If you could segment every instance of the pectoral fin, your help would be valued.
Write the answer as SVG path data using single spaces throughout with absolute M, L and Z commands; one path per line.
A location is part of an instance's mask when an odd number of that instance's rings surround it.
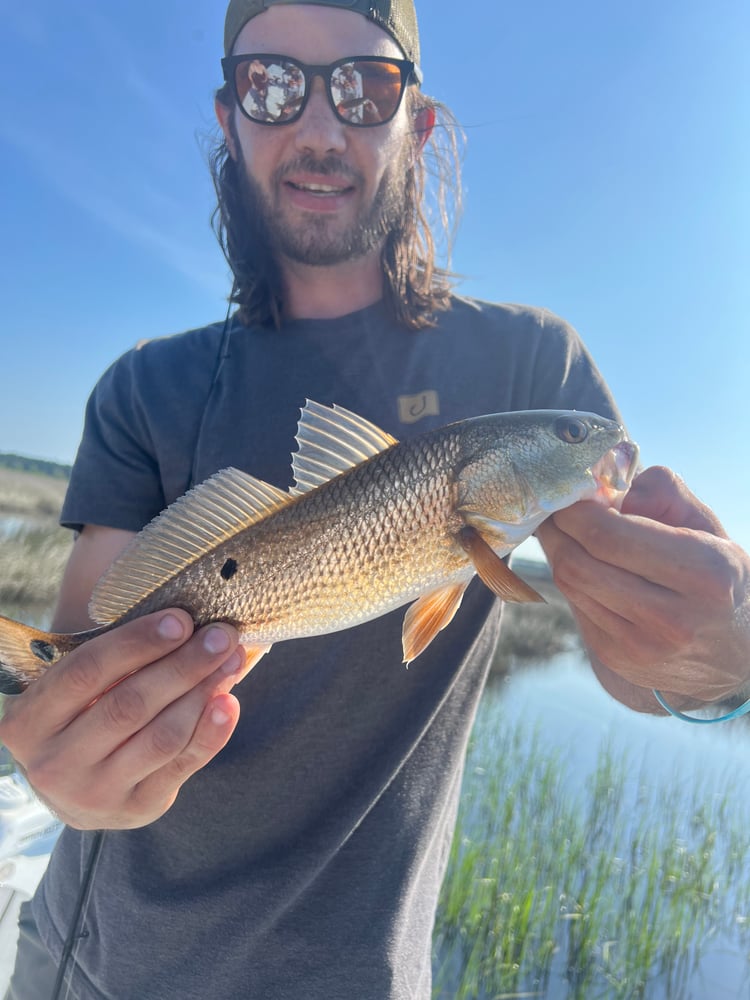
M 467 583 L 446 586 L 422 596 L 409 607 L 404 618 L 402 638 L 404 661 L 407 665 L 424 651 L 439 632 L 450 623 L 460 605 Z
M 513 572 L 508 566 L 494 551 L 475 528 L 466 526 L 458 532 L 458 540 L 469 556 L 480 578 L 490 590 L 503 600 L 510 602 L 545 602 L 544 598 L 535 590 Z

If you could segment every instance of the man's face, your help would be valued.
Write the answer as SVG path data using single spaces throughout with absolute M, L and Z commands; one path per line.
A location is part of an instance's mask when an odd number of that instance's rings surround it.
M 237 108 L 228 114 L 217 107 L 232 155 L 244 169 L 246 182 L 245 203 L 250 211 L 260 212 L 277 252 L 288 260 L 324 267 L 379 252 L 386 234 L 402 216 L 404 209 L 404 176 L 415 149 L 406 97 L 393 120 L 379 127 L 358 129 L 338 121 L 329 105 L 322 79 L 316 78 L 302 118 L 290 124 L 270 126 L 250 122 Z M 404 58 L 392 38 L 359 14 L 332 8 L 300 4 L 292 6 L 275 6 L 252 19 L 241 32 L 234 47 L 234 53 L 264 52 L 285 54 L 308 64 L 326 64 L 349 55 L 376 55 Z

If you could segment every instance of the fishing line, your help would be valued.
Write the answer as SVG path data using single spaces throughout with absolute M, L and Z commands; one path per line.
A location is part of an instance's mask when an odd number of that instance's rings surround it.
M 94 833 L 87 857 L 79 892 L 58 968 L 57 975 L 50 1000 L 60 1000 L 62 987 L 71 957 L 75 960 L 73 953 L 75 943 L 76 954 L 84 935 L 78 932 L 83 923 L 88 908 L 95 869 L 96 869 L 104 840 L 104 831 L 99 830 Z M 70 994 L 71 984 L 69 980 L 65 994 L 65 998 Z
M 192 488 L 195 484 L 195 478 L 200 447 L 213 395 L 218 385 L 221 372 L 225 361 L 229 354 L 229 345 L 231 328 L 230 315 L 236 283 L 234 283 L 230 294 L 228 307 L 222 330 L 213 373 L 209 388 L 203 408 L 195 440 L 191 461 L 188 480 L 188 488 Z

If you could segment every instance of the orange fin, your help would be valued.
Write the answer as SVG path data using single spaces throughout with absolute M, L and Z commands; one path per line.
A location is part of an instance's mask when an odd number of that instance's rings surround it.
M 488 588 L 503 600 L 510 602 L 546 602 L 540 594 L 514 573 L 483 538 L 475 528 L 466 526 L 458 532 L 458 540 L 469 556 L 479 576 Z
M 447 585 L 422 596 L 409 607 L 404 618 L 402 638 L 404 661 L 407 665 L 423 652 L 439 632 L 450 623 L 460 605 L 467 583 Z
M 0 616 L 0 694 L 19 694 L 40 677 L 46 670 L 66 653 L 81 643 L 88 634 L 74 635 L 48 633 L 4 617 Z
M 272 648 L 272 644 L 256 645 L 241 643 L 245 652 L 245 665 L 243 669 L 243 679 L 267 652 Z

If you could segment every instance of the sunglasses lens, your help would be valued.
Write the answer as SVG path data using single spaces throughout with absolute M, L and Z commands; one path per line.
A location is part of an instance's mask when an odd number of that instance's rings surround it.
M 372 125 L 388 121 L 398 109 L 404 86 L 401 68 L 398 64 L 376 59 L 359 59 L 336 65 L 331 71 L 327 84 L 336 112 L 341 119 L 351 125 Z M 300 64 L 277 56 L 253 56 L 236 63 L 234 71 L 237 97 L 245 114 L 254 121 L 273 124 L 281 124 L 294 118 L 299 112 L 305 100 L 307 88 L 311 83 Z
M 402 96 L 403 84 L 401 71 L 398 65 L 376 60 L 355 60 L 336 67 L 332 72 L 330 85 L 335 107 L 340 117 L 348 123 L 354 125 L 369 125 L 387 121 L 395 114 Z
M 281 123 L 291 118 L 298 112 L 305 95 L 306 81 L 301 69 L 294 63 L 278 59 L 266 59 L 256 58 L 238 63 L 235 69 L 235 81 L 237 96 L 246 115 L 255 121 L 267 123 Z

